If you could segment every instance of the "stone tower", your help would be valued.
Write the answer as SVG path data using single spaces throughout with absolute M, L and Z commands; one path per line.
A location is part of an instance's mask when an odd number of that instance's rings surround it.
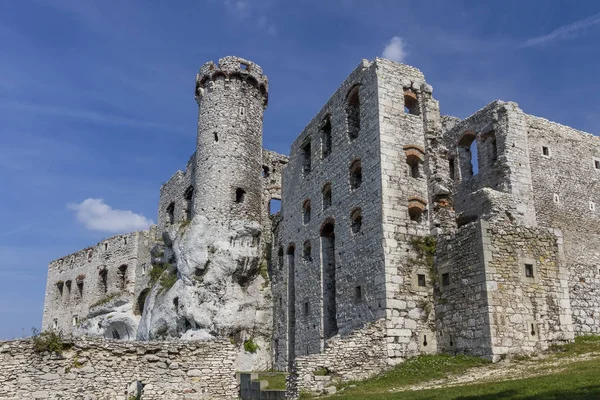
M 195 96 L 199 107 L 194 186 L 196 190 L 193 207 L 194 212 L 204 215 L 211 220 L 227 222 L 241 220 L 261 222 L 262 170 L 262 137 L 263 115 L 268 99 L 268 81 L 260 66 L 238 57 L 224 57 L 216 65 L 211 61 L 202 66 L 197 76 Z

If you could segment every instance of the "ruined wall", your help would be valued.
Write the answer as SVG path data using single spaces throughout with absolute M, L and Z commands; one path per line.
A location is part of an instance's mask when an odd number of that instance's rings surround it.
M 189 191 L 193 186 L 195 179 L 195 158 L 196 154 L 194 153 L 188 162 L 185 171 L 178 171 L 165 183 L 161 186 L 160 191 L 158 210 L 158 232 L 160 233 L 166 230 L 169 226 L 186 220 L 193 215 L 193 198 L 186 198 L 186 193 L 189 197 Z
M 108 238 L 94 246 L 51 262 L 49 266 L 43 317 L 42 329 L 57 329 L 66 334 L 74 332 L 87 318 L 91 309 L 109 298 L 128 304 L 132 308 L 134 299 L 141 289 L 136 284 L 136 277 L 147 273 L 150 267 L 150 256 L 147 250 L 150 239 L 150 231 L 140 231 Z M 126 335 L 131 339 L 135 337 L 135 329 Z M 137 321 L 132 317 L 129 326 L 137 326 Z M 112 330 L 106 326 L 101 329 L 108 333 Z
M 219 65 L 209 62 L 201 67 L 196 79 L 196 99 L 198 103 L 198 128 L 194 187 L 198 189 L 195 194 L 194 203 L 194 212 L 206 216 L 209 220 L 220 221 L 225 224 L 237 220 L 243 220 L 260 222 L 262 213 L 262 137 L 263 113 L 267 105 L 267 79 L 259 65 L 237 57 L 226 57 L 219 60 Z
M 432 306 L 432 285 L 428 268 L 408 261 L 418 257 L 411 243 L 414 238 L 428 236 L 434 214 L 430 215 L 427 160 L 433 153 L 427 153 L 426 131 L 427 123 L 439 125 L 439 109 L 436 101 L 431 98 L 432 89 L 425 81 L 423 74 L 416 68 L 382 59 L 376 59 L 378 82 L 378 94 L 380 133 L 380 148 L 382 183 L 382 220 L 385 270 L 386 308 L 388 344 L 388 357 L 392 363 L 399 361 L 404 357 L 416 354 L 420 351 L 435 352 L 435 335 L 431 332 L 429 313 L 425 309 Z M 426 280 L 419 285 L 418 275 L 423 275 Z
M 32 339 L 7 342 L 0 342 L 0 398 L 8 400 L 35 399 L 109 399 L 128 400 L 127 390 L 133 382 L 139 381 L 144 385 L 142 398 L 146 400 L 185 399 L 238 399 L 238 389 L 233 365 L 236 355 L 235 347 L 227 341 L 197 342 L 120 342 L 111 340 L 89 339 L 75 341 L 72 347 L 61 355 L 34 352 Z
M 488 304 L 481 226 L 479 221 L 462 226 L 455 232 L 438 237 L 436 252 L 436 268 L 433 276 L 436 288 L 435 307 L 437 343 L 439 351 L 446 353 L 466 353 L 478 356 L 486 356 L 491 357 L 491 336 L 489 322 Z
M 494 355 L 529 353 L 547 349 L 551 343 L 560 343 L 574 339 L 568 287 L 568 273 L 564 262 L 563 239 L 560 231 L 541 228 L 530 228 L 505 224 L 491 224 L 481 221 L 486 271 L 486 283 L 490 313 L 490 325 Z
M 288 385 L 288 392 L 293 395 L 303 392 L 324 393 L 329 386 L 335 386 L 336 383 L 369 378 L 388 369 L 387 358 L 386 333 L 386 322 L 384 318 L 372 322 L 344 337 L 337 337 L 329 341 L 327 347 L 323 353 L 300 356 L 296 358 L 291 372 L 290 381 Z
M 364 324 L 384 315 L 385 286 L 381 240 L 381 192 L 376 67 L 365 60 L 343 83 L 321 110 L 292 144 L 289 165 L 284 169 L 283 186 L 282 222 L 276 247 L 282 249 L 284 265 L 279 276 L 284 281 L 283 286 L 274 286 L 274 298 L 281 298 L 289 318 L 285 332 L 277 332 L 278 340 L 287 342 L 288 353 L 295 351 L 296 355 L 318 353 L 326 346 L 325 341 L 337 333 L 345 335 Z M 330 201 L 324 199 L 324 188 L 330 184 Z M 304 215 L 307 203 L 310 202 L 310 217 Z M 361 175 L 358 183 L 357 170 Z
M 289 160 L 287 156 L 269 150 L 263 149 L 262 154 L 262 180 L 263 184 L 262 205 L 262 215 L 263 237 L 267 243 L 271 246 L 272 242 L 272 225 L 270 215 L 275 212 L 271 206 L 271 199 L 282 200 L 282 176 L 284 167 L 288 164 Z M 271 247 L 266 250 L 270 251 Z
M 444 141 L 449 151 L 449 162 L 452 166 L 455 191 L 454 196 L 454 206 L 459 217 L 470 219 L 494 212 L 507 210 L 515 220 L 528 226 L 535 226 L 536 222 L 531 177 L 525 115 L 515 103 L 498 101 L 494 101 L 471 116 L 455 124 L 452 129 L 444 134 Z M 476 145 L 478 172 L 474 171 L 473 153 L 471 146 L 474 141 Z M 507 195 L 491 195 L 483 188 L 487 188 Z
M 540 118 L 527 115 L 527 119 L 532 175 L 538 223 L 543 226 L 559 229 L 563 232 L 565 255 L 569 276 L 569 286 L 572 312 L 575 332 L 579 334 L 592 333 L 600 333 L 600 294 L 597 290 L 600 279 L 600 203 L 600 139 L 596 136 Z

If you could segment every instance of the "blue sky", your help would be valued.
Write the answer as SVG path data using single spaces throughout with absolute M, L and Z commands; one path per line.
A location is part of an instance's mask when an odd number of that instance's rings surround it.
M 177 169 L 182 169 L 194 150 L 197 109 L 193 96 L 195 73 L 204 62 L 235 54 L 260 64 L 270 79 L 270 103 L 265 115 L 264 146 L 286 154 L 292 141 L 362 58 L 372 59 L 383 54 L 422 69 L 445 113 L 465 118 L 494 99 L 515 100 L 524 111 L 593 133 L 600 133 L 600 4 L 595 1 L 431 1 L 369 0 L 226 0 L 152 1 L 16 0 L 0 2 L 0 216 L 0 338 L 7 339 L 29 334 L 31 327 L 40 325 L 48 262 L 119 232 L 139 228 L 156 219 L 159 188 Z

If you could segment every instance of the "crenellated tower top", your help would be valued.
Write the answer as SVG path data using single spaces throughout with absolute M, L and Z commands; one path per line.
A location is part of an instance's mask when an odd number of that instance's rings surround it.
M 217 79 L 223 79 L 230 82 L 233 79 L 237 79 L 257 89 L 259 94 L 263 99 L 263 104 L 266 109 L 268 102 L 268 77 L 262 73 L 262 68 L 258 65 L 252 62 L 242 58 L 234 56 L 229 56 L 219 59 L 218 66 L 212 61 L 205 63 L 200 69 L 196 79 L 195 96 L 198 103 L 203 95 L 205 90 L 210 89 L 214 84 Z

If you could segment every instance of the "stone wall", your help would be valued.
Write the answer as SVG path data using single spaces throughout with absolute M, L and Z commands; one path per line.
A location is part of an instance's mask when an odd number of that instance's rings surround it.
M 93 246 L 54 261 L 49 264 L 42 329 L 57 329 L 66 334 L 74 332 L 84 321 L 94 307 L 111 299 L 128 304 L 131 312 L 134 304 L 134 299 L 138 297 L 143 288 L 138 282 L 144 280 L 151 267 L 149 247 L 151 242 L 152 231 L 142 231 L 111 237 Z M 128 332 L 127 337 L 131 339 L 135 338 L 135 329 L 138 322 L 132 314 L 129 326 L 134 328 Z M 101 328 L 108 335 L 113 330 L 107 325 Z
M 344 338 L 336 337 L 328 341 L 323 353 L 301 356 L 297 357 L 292 368 L 288 389 L 292 397 L 302 392 L 324 393 L 329 386 L 334 386 L 336 382 L 343 382 L 353 380 L 361 380 L 371 377 L 388 369 L 385 327 L 386 323 L 384 317 L 374 322 L 369 323 L 359 329 L 354 330 L 351 334 Z
M 480 222 L 474 222 L 458 228 L 456 232 L 438 237 L 436 252 L 436 268 L 433 277 L 436 283 L 435 313 L 436 317 L 436 331 L 438 348 L 440 352 L 449 353 L 466 353 L 474 355 L 491 357 L 491 335 L 489 325 L 488 303 L 482 238 Z
M 433 152 L 427 152 L 426 132 L 429 124 L 439 124 L 439 109 L 436 101 L 431 98 L 432 89 L 425 81 L 423 74 L 416 68 L 382 59 L 375 59 L 378 70 L 378 97 L 380 128 L 380 145 L 382 193 L 381 197 L 385 276 L 388 361 L 394 364 L 406 357 L 423 352 L 435 352 L 435 336 L 431 330 L 429 314 L 425 309 L 432 303 L 432 284 L 428 268 L 420 264 L 409 262 L 418 256 L 411 243 L 413 239 L 429 235 L 434 215 L 430 213 L 428 178 L 428 159 L 433 158 Z M 419 286 L 418 275 L 423 275 L 426 280 Z M 433 133 L 440 133 L 441 127 Z M 417 96 L 415 101 L 410 95 Z
M 195 342 L 121 342 L 110 340 L 76 340 L 72 347 L 61 354 L 35 353 L 32 340 L 23 340 L 0 343 L 0 398 L 8 400 L 35 399 L 51 399 L 128 400 L 127 389 L 138 380 L 143 386 L 142 400 L 238 399 L 238 389 L 233 365 L 236 355 L 235 347 L 227 341 Z
M 538 223 L 543 226 L 559 229 L 563 232 L 566 265 L 569 272 L 569 287 L 574 326 L 576 334 L 600 333 L 600 294 L 597 289 L 600 279 L 600 165 L 596 165 L 596 161 L 600 161 L 600 139 L 596 136 L 534 116 L 527 116 L 531 164 Z
M 489 323 L 492 339 L 492 350 L 495 357 L 507 354 L 518 354 L 535 352 L 547 349 L 551 343 L 562 343 L 573 339 L 573 331 L 568 286 L 569 275 L 564 260 L 563 240 L 561 231 L 542 228 L 530 228 L 505 224 L 491 224 L 481 221 L 483 250 L 486 272 L 486 285 L 490 314 Z
M 275 247 L 283 253 L 281 271 L 276 276 L 283 280 L 283 285 L 274 285 L 274 298 L 281 301 L 281 309 L 287 310 L 288 321 L 285 332 L 276 332 L 280 345 L 285 341 L 288 354 L 304 355 L 322 352 L 325 347 L 325 341 L 338 333 L 344 335 L 368 322 L 385 315 L 385 286 L 381 237 L 381 182 L 379 143 L 376 66 L 364 60 L 350 75 L 292 144 L 289 163 L 283 174 L 283 190 L 282 219 Z M 324 195 L 326 186 L 330 188 L 330 201 Z M 355 181 L 360 170 L 360 183 Z M 277 368 L 286 367 L 278 363 Z
M 196 153 L 194 153 L 188 162 L 185 171 L 177 171 L 169 180 L 161 186 L 160 191 L 158 210 L 158 231 L 162 232 L 168 229 L 168 227 L 186 220 L 193 215 L 193 195 L 191 199 L 186 199 L 187 190 L 193 189 L 193 184 L 195 180 L 195 161 Z

